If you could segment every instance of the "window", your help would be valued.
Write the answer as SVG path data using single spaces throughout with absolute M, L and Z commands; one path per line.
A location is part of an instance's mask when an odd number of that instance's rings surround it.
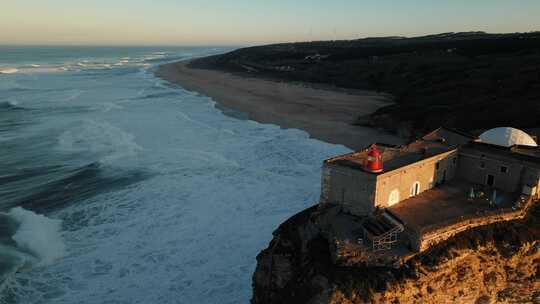
M 435 165 L 436 170 L 439 170 L 440 166 L 440 162 L 438 160 Z
M 505 166 L 501 166 L 500 168 L 500 172 L 503 173 L 507 173 L 508 172 L 508 168 Z
M 495 185 L 494 184 L 495 176 L 488 174 L 486 177 L 486 185 L 491 186 Z
M 413 196 L 417 196 L 415 195 L 419 194 L 420 190 L 420 184 L 418 181 L 414 183 L 411 188 L 410 194 L 411 198 Z
M 452 158 L 452 163 L 455 165 L 457 161 L 457 158 L 455 157 Z
M 399 191 L 396 189 L 395 189 L 390 193 L 388 201 L 388 205 L 391 206 L 399 202 Z
M 485 167 L 485 162 L 483 161 L 481 161 L 479 167 L 482 169 L 486 168 Z

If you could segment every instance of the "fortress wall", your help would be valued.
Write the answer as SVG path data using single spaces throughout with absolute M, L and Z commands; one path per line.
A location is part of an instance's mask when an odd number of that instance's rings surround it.
M 539 171 L 535 169 L 530 169 L 523 163 L 511 157 L 463 147 L 460 151 L 459 156 L 459 166 L 458 170 L 460 178 L 471 182 L 477 184 L 485 185 L 486 183 L 488 174 L 494 176 L 494 187 L 510 192 L 520 191 L 519 187 L 526 170 Z M 502 172 L 501 169 L 503 166 L 507 168 L 507 172 Z M 530 182 L 525 180 L 522 182 Z M 533 180 L 533 185 L 535 184 Z
M 407 230 L 408 237 L 411 241 L 411 245 L 413 249 L 419 252 L 426 250 L 435 245 L 461 232 L 480 226 L 487 225 L 498 222 L 515 220 L 524 218 L 529 208 L 535 201 L 531 198 L 529 198 L 523 207 L 517 210 L 513 210 L 510 208 L 494 211 L 482 216 L 477 216 L 463 220 L 453 224 L 445 225 L 442 223 L 437 226 L 441 228 L 435 228 L 428 227 L 420 231 Z
M 359 215 L 365 215 L 374 211 L 374 199 L 376 180 L 376 176 L 357 170 L 342 166 L 328 164 L 324 164 L 322 171 L 321 188 L 321 194 L 320 203 L 325 204 L 325 203 L 338 204 L 343 206 L 343 210 L 352 214 Z
M 377 179 L 375 205 L 381 207 L 390 207 L 389 201 L 390 195 L 393 190 L 398 190 L 399 194 L 399 202 L 409 198 L 411 194 L 411 190 L 415 182 L 419 182 L 421 193 L 434 187 L 436 183 L 444 180 L 450 180 L 454 177 L 457 167 L 457 161 L 453 161 L 457 155 L 457 151 L 453 150 L 421 161 L 416 162 L 410 165 L 379 175 Z M 436 164 L 439 164 L 437 169 Z

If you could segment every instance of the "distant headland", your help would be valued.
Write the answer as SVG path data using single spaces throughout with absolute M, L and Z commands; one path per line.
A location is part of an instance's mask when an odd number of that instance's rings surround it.
M 193 60 L 187 66 L 193 70 L 189 73 L 202 75 L 203 71 L 225 72 L 251 79 L 261 79 L 306 84 L 311 87 L 331 89 L 360 95 L 352 104 L 349 100 L 340 103 L 336 97 L 324 96 L 320 99 L 336 99 L 335 104 L 325 101 L 328 107 L 318 107 L 311 98 L 301 102 L 306 108 L 299 107 L 298 111 L 312 111 L 302 117 L 303 122 L 291 126 L 308 130 L 315 137 L 335 143 L 339 137 L 321 133 L 304 126 L 325 120 L 341 122 L 344 128 L 354 125 L 382 128 L 407 137 L 414 137 L 442 125 L 473 132 L 503 125 L 510 125 L 521 128 L 533 133 L 539 125 L 540 109 L 537 104 L 540 99 L 540 32 L 501 34 L 490 34 L 482 32 L 466 32 L 462 33 L 446 33 L 417 37 L 380 37 L 341 41 L 320 41 L 276 44 L 239 49 L 229 53 Z M 177 66 L 176 77 L 172 66 L 163 66 L 158 75 L 204 93 L 214 90 L 215 85 L 177 74 L 186 74 L 187 68 Z M 254 119 L 276 123 L 287 127 L 282 118 L 268 119 L 271 114 L 279 115 L 295 111 L 270 109 L 271 105 L 260 104 L 260 111 L 236 103 L 237 108 L 253 114 Z M 244 94 L 275 95 L 278 88 L 261 87 L 260 93 L 254 86 L 244 89 Z M 346 140 L 341 142 L 353 148 L 361 148 Z M 234 98 L 208 94 L 218 100 Z M 265 117 L 261 119 L 261 111 L 266 111 Z M 286 105 L 279 102 L 278 108 Z M 291 99 L 298 100 L 298 94 Z

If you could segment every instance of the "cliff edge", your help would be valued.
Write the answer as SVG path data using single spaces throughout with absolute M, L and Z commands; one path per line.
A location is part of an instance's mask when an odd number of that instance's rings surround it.
M 333 209 L 316 205 L 295 215 L 280 225 L 268 247 L 257 256 L 257 266 L 253 278 L 253 304 L 286 303 L 540 303 L 540 208 L 537 203 L 523 220 L 497 223 L 469 230 L 414 256 L 397 268 L 358 266 L 353 267 L 335 266 L 332 261 L 330 242 L 325 236 L 322 225 Z

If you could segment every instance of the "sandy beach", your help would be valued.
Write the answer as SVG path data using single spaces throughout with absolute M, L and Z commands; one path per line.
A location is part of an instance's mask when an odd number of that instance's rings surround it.
M 183 61 L 160 66 L 156 72 L 158 77 L 179 85 L 188 90 L 197 92 L 210 97 L 224 107 L 246 113 L 250 119 L 263 123 L 277 124 L 283 128 L 295 128 L 304 130 L 309 133 L 311 137 L 331 143 L 344 145 L 354 150 L 365 148 L 368 144 L 374 142 L 399 143 L 400 139 L 382 131 L 351 124 L 360 115 L 367 115 L 381 107 L 390 103 L 390 96 L 368 91 L 345 91 L 321 89 L 298 84 L 294 84 L 256 78 L 249 78 L 214 70 L 192 68 L 188 66 L 189 61 Z

